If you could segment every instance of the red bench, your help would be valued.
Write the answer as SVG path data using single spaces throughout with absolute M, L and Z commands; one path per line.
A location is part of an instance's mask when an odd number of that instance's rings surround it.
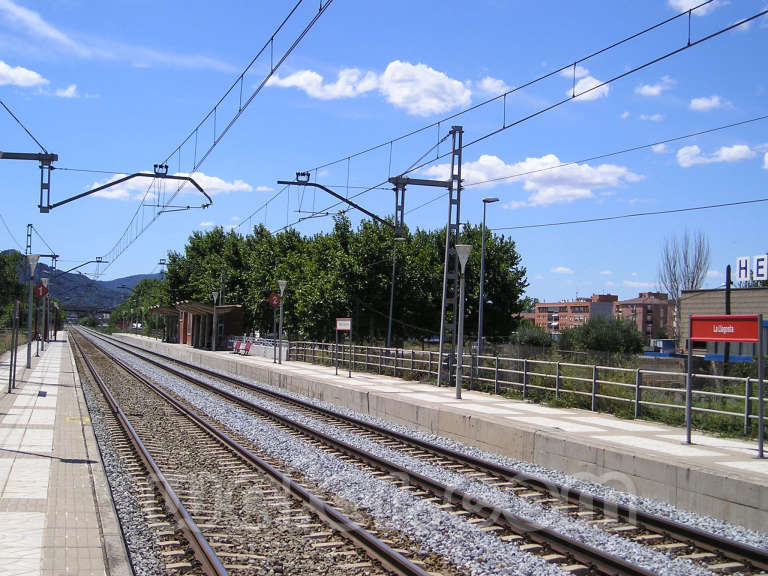
M 248 355 L 252 345 L 252 342 L 249 341 L 245 343 L 245 347 L 241 351 L 244 356 L 246 356 Z
M 239 354 L 241 348 L 242 342 L 243 341 L 235 341 L 233 349 L 233 353 L 238 354 Z

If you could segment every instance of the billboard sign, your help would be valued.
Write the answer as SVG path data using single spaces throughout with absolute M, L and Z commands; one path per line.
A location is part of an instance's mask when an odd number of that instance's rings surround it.
M 696 341 L 744 342 L 758 343 L 759 339 L 759 315 L 691 315 L 690 320 L 691 324 L 690 339 Z

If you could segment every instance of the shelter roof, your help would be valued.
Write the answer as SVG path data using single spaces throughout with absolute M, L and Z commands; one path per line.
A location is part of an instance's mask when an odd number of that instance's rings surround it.
M 178 302 L 174 305 L 178 311 L 187 312 L 194 314 L 204 314 L 213 315 L 213 306 L 196 301 L 187 300 L 185 301 Z M 219 317 L 242 309 L 242 305 L 216 305 L 216 312 Z

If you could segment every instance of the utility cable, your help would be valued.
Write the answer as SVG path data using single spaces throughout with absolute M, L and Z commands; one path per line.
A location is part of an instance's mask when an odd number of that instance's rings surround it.
M 632 213 L 628 214 L 575 220 L 515 226 L 492 228 L 488 228 L 493 231 L 504 230 L 517 230 L 561 226 L 577 224 L 600 222 L 650 216 L 688 212 L 719 208 L 754 204 L 768 202 L 768 198 L 761 198 L 757 199 L 697 206 L 664 210 Z
M 463 145 L 463 150 L 502 132 L 554 109 L 562 105 L 644 69 L 693 47 L 698 46 L 746 23 L 768 14 L 768 8 L 751 16 L 725 27 L 694 41 L 688 40 L 687 44 L 626 71 L 577 94 L 574 92 L 569 96 L 511 123 L 506 123 L 501 127 Z M 689 14 L 694 10 L 709 3 L 705 2 L 693 8 L 689 11 L 684 12 L 637 33 L 579 60 L 568 66 L 563 67 L 507 92 L 431 125 L 433 127 L 450 119 L 497 100 L 525 87 L 556 74 L 575 66 L 579 63 L 648 32 L 684 15 Z M 437 160 L 448 156 L 453 152 L 446 152 L 428 161 L 409 168 L 404 174 L 418 170 Z M 351 196 L 350 200 L 356 198 L 385 183 L 384 182 Z M 337 202 L 318 212 L 326 212 L 339 205 Z M 288 224 L 280 230 L 286 229 L 302 220 Z M 315 170 L 340 162 L 336 161 L 314 169 Z M 374 150 L 390 142 L 368 149 Z
M 56 253 L 46 241 L 34 225 L 32 225 L 32 229 L 38 237 L 48 249 L 50 253 L 55 255 Z
M 393 144 L 430 129 L 446 124 L 459 117 L 494 102 L 506 99 L 507 96 L 557 75 L 572 68 L 579 64 L 649 33 L 678 19 L 690 14 L 714 1 L 715 0 L 707 0 L 676 15 L 663 20 L 631 35 L 625 37 L 611 44 L 586 55 L 568 64 L 539 76 L 496 96 L 487 99 L 479 103 L 440 119 L 422 127 L 406 133 L 382 143 L 369 147 L 358 152 L 330 162 L 319 165 L 308 171 L 316 171 L 345 161 L 349 158 L 355 158 Z
M 21 121 L 10 109 L 0 98 L 0 103 L 5 109 L 29 136 L 38 146 L 45 154 L 49 154 L 47 150 L 35 137 L 26 127 Z
M 698 131 L 649 143 L 591 156 L 546 167 L 489 179 L 471 182 L 464 184 L 464 189 L 490 183 L 513 179 L 579 164 L 651 148 L 657 146 L 712 133 L 761 121 L 768 119 L 768 115 L 763 115 L 745 120 Z M 406 215 L 417 211 L 429 205 L 446 196 L 448 192 L 443 192 L 429 200 L 406 211 Z
M 16 245 L 19 249 L 19 251 L 23 253 L 24 249 L 13 234 L 10 229 L 6 222 L 4 217 L 0 213 L 0 220 L 11 238 Z

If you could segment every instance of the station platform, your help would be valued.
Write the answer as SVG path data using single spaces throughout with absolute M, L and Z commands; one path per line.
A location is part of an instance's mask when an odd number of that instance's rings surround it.
M 768 459 L 757 460 L 757 443 L 693 432 L 693 445 L 685 445 L 685 429 L 645 420 L 628 420 L 580 409 L 555 408 L 464 389 L 461 400 L 455 399 L 455 388 L 435 386 L 397 378 L 353 371 L 350 379 L 345 371 L 335 375 L 335 368 L 294 361 L 275 364 L 271 358 L 236 355 L 227 351 L 207 351 L 128 334 L 115 334 L 129 341 L 189 361 L 322 400 L 366 414 L 456 439 L 484 450 L 547 467 L 642 496 L 665 502 L 680 508 L 764 532 L 768 529 Z
M 65 332 L 60 332 L 58 341 L 49 343 L 37 358 L 33 356 L 31 369 L 25 369 L 26 346 L 20 347 L 17 365 L 17 388 L 8 394 L 9 352 L 0 357 L 0 505 L 0 576 L 58 575 L 62 574 L 127 576 L 132 574 L 97 445 Z

